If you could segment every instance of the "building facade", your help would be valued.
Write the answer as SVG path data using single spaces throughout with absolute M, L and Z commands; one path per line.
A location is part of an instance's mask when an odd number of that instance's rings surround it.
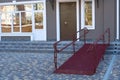
M 97 38 L 101 33 L 103 33 L 106 28 L 110 27 L 111 33 L 111 39 L 112 41 L 119 37 L 119 11 L 119 3 L 118 5 L 119 0 L 1 0 L 0 3 L 0 41 L 5 40 L 13 38 L 13 39 L 22 38 L 27 39 L 33 41 L 48 41 L 55 40 L 53 41 L 60 40 L 72 40 L 72 36 L 78 31 L 83 28 L 86 27 L 90 30 L 89 34 L 87 35 L 87 39 L 89 40 L 93 40 Z M 77 35 L 78 37 L 81 33 Z

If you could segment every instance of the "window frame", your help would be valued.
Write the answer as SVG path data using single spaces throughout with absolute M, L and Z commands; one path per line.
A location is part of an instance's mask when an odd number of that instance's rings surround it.
M 81 29 L 83 29 L 85 27 L 90 30 L 94 30 L 95 28 L 95 0 L 81 0 Z M 92 3 L 92 26 L 86 25 L 85 24 L 85 1 L 91 1 Z
M 18 32 L 14 31 L 13 27 L 14 29 L 13 23 L 14 19 L 12 17 L 12 22 L 9 24 L 11 24 L 10 29 L 11 27 L 11 31 L 9 32 L 2 32 L 2 24 L 1 26 L 2 22 L 3 21 L 0 21 L 0 25 L 1 25 L 0 29 L 0 33 L 32 33 L 35 28 L 35 19 L 34 21 L 35 16 L 33 14 L 36 12 L 42 12 L 43 14 L 43 27 L 44 25 L 43 29 L 47 29 L 45 28 L 46 26 L 46 20 L 45 22 L 46 18 L 45 16 L 46 6 L 45 8 L 46 5 L 44 1 L 40 1 L 37 3 L 31 3 L 33 4 L 29 3 L 23 4 L 20 3 L 16 5 L 17 4 L 5 5 L 1 5 L 5 7 L 10 6 L 14 6 L 15 8 L 15 10 L 11 11 L 4 11 L 0 12 L 0 14 L 6 13 L 10 13 L 12 15 L 16 13 L 19 13 L 19 18 L 20 16 L 19 22 L 19 26 L 20 30 Z M 32 31 L 30 32 L 26 32 L 22 31 L 22 18 L 21 13 L 25 12 L 23 13 L 31 12 L 32 13 L 31 17 L 32 21 L 31 26 L 32 24 Z M 16 6 L 18 5 L 31 5 L 31 10 L 24 10 L 18 11 Z M 34 4 L 37 4 L 42 2 L 43 3 L 44 9 L 40 10 L 35 10 L 34 8 Z M 1 18 L 0 20 L 2 20 Z

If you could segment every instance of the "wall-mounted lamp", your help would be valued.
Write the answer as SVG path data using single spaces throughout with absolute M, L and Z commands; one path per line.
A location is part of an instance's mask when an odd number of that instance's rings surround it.
M 14 3 L 16 3 L 16 0 L 11 1 Z
M 53 10 L 54 10 L 54 6 L 55 0 L 49 0 L 50 3 Z
M 97 0 L 97 8 L 99 8 L 99 0 Z

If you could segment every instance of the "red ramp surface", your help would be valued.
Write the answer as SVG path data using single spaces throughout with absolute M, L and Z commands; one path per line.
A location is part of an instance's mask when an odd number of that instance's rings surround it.
M 96 71 L 96 69 L 99 63 L 103 57 L 103 56 L 108 45 L 109 44 L 99 44 L 95 45 L 95 49 L 93 48 L 94 46 L 93 44 L 84 44 L 82 48 L 81 48 L 71 57 L 62 65 L 57 69 L 53 72 L 58 73 L 70 74 L 74 74 L 89 75 L 93 75 Z M 92 45 L 93 47 L 91 47 Z

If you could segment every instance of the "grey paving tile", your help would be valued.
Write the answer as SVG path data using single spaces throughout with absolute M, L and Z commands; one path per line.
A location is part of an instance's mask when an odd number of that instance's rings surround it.
M 81 75 L 65 74 L 54 74 L 53 71 L 55 70 L 54 67 L 53 59 L 54 55 L 53 54 L 45 53 L 47 54 L 42 53 L 38 54 L 40 53 L 21 53 L 15 52 L 17 53 L 0 53 L 0 80 L 102 80 L 103 77 L 107 69 L 111 59 L 112 55 L 105 55 L 105 56 L 104 60 L 101 61 L 97 69 L 97 70 L 96 74 L 91 76 Z M 58 61 L 59 66 L 71 56 L 71 54 L 59 54 Z M 118 76 L 117 74 L 114 76 Z M 116 73 L 115 71 L 114 73 Z
M 120 55 L 117 55 L 116 59 L 114 63 L 113 68 L 110 74 L 109 80 L 120 80 Z

